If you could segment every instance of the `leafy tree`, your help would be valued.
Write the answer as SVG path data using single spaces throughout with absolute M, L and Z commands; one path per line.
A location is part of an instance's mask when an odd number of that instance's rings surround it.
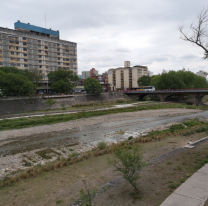
M 49 82 L 51 86 L 55 91 L 59 93 L 63 92 L 64 93 L 69 91 L 74 87 L 76 86 L 76 83 L 78 80 L 79 79 L 77 75 L 73 73 L 73 71 L 65 69 L 66 68 L 58 68 L 58 70 L 56 71 L 50 72 L 48 75 Z
M 27 95 L 32 96 L 34 95 L 36 90 L 36 86 L 26 77 L 20 74 L 8 73 L 3 73 L 1 70 L 0 75 L 0 87 L 3 94 L 4 95 L 8 96 L 12 96 Z
M 143 75 L 145 76 L 140 77 L 137 82 L 138 82 L 138 85 L 141 86 L 149 86 L 151 81 L 151 77 L 147 76 Z
M 93 94 L 97 94 L 97 95 L 101 93 L 103 90 L 101 85 L 98 80 L 90 78 L 88 78 L 84 80 L 84 88 L 87 93 Z
M 138 145 L 134 146 L 131 147 L 133 148 L 117 148 L 114 152 L 115 158 L 111 161 L 115 168 L 115 171 L 119 171 L 123 174 L 123 178 L 127 180 L 134 188 L 136 193 L 138 194 L 139 192 L 139 190 L 136 182 L 139 178 L 139 170 L 141 170 L 144 164 L 143 165 L 142 158 L 142 154 L 141 147 Z
M 23 75 L 27 77 L 30 81 L 36 84 L 40 81 L 43 77 L 42 73 L 37 69 L 35 69 L 31 71 L 29 71 L 26 69 L 27 70 L 23 70 Z
M 154 86 L 158 89 L 176 89 L 195 88 L 207 88 L 208 86 L 208 84 L 205 77 L 199 76 L 189 71 L 187 71 L 184 69 L 182 70 L 176 71 L 172 71 L 161 73 L 163 74 L 153 76 L 151 81 L 150 85 Z
M 22 70 L 15 67 L 0 67 L 0 71 L 4 71 L 2 72 L 7 73 L 19 74 L 24 76 L 28 78 L 31 82 L 36 83 L 38 83 L 42 78 L 42 73 L 39 73 L 41 72 L 37 69 L 35 69 L 31 71 L 27 70 L 28 69 Z
M 0 67 L 0 71 L 1 71 L 5 73 L 10 73 L 23 75 L 24 71 L 25 70 L 21 70 L 15 67 Z

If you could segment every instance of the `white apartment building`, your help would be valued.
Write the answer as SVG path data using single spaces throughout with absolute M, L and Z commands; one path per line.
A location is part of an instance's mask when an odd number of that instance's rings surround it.
M 115 90 L 129 88 L 134 88 L 138 87 L 138 83 L 137 82 L 138 78 L 139 78 L 143 76 L 148 76 L 149 71 L 148 70 L 147 66 L 142 66 L 138 65 L 131 67 L 130 66 L 130 61 L 127 65 L 126 61 L 124 64 L 124 67 L 120 67 L 115 69 L 109 69 L 108 72 L 108 79 L 112 91 Z M 128 67 L 125 66 L 129 65 L 128 66 Z

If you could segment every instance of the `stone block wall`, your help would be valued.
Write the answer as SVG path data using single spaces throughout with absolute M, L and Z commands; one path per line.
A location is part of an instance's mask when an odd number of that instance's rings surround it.
M 37 98 L 31 98 L 33 99 L 27 98 L 14 98 L 16 99 L 10 98 L 4 99 L 0 99 L 0 115 L 7 114 L 11 114 L 25 112 L 33 111 L 51 109 L 49 108 L 51 107 L 44 103 L 47 100 L 39 97 Z M 110 92 L 108 93 L 101 93 L 99 96 L 95 95 L 83 94 L 65 98 L 55 98 L 53 99 L 57 102 L 55 104 L 51 106 L 52 109 L 59 108 L 61 108 L 63 103 L 65 108 L 73 104 L 87 103 L 92 102 L 106 102 L 115 101 L 122 98 L 125 99 L 130 99 L 129 97 L 121 92 Z

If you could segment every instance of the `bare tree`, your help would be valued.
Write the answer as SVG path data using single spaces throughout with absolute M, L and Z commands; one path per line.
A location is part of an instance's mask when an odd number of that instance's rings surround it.
M 188 41 L 200 47 L 204 50 L 204 59 L 207 59 L 208 57 L 208 8 L 206 9 L 202 9 L 202 11 L 198 14 L 196 19 L 190 26 L 190 28 L 189 28 L 192 34 L 189 35 L 188 33 L 184 32 L 184 27 L 183 25 L 179 26 L 179 30 L 181 34 L 181 39 L 185 41 Z

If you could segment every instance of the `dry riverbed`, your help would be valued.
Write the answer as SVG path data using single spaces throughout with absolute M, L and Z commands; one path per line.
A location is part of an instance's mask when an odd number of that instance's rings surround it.
M 75 120 L 67 122 L 28 128 L 5 131 L 0 132 L 0 148 L 12 144 L 21 145 L 30 139 L 31 135 L 37 135 L 42 134 L 41 138 L 47 135 L 48 132 L 56 132 L 65 131 L 65 134 L 69 132 L 73 129 L 82 129 L 83 127 L 95 125 L 102 123 L 110 122 L 110 123 L 122 121 L 129 120 L 148 118 L 164 116 L 177 116 L 199 112 L 201 110 L 185 109 L 175 109 L 171 109 L 151 110 L 134 112 L 113 114 L 95 117 L 84 119 Z M 85 152 L 92 149 L 94 145 L 87 144 L 83 142 L 77 141 L 69 144 L 65 144 L 65 141 L 58 140 L 56 141 L 60 143 L 56 146 L 48 146 L 42 147 L 42 143 L 40 143 L 39 147 L 32 148 L 28 151 L 24 151 L 24 146 L 21 151 L 17 151 L 8 155 L 1 154 L 0 159 L 0 177 L 2 177 L 6 174 L 8 174 L 19 169 L 24 169 L 29 167 L 33 165 L 42 164 L 56 160 L 59 157 L 66 157 L 72 153 L 80 153 Z M 146 131 L 148 132 L 151 131 L 162 130 L 170 127 L 174 123 L 165 124 L 156 126 Z M 125 133 L 124 131 L 115 127 L 115 130 L 113 134 Z M 35 143 L 37 139 L 33 139 Z M 108 125 L 111 127 L 111 124 Z

